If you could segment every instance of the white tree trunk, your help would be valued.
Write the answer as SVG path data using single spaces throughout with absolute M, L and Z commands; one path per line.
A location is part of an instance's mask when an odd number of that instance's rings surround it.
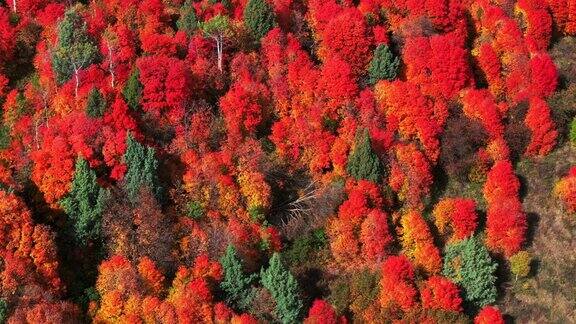
M 217 47 L 217 48 L 218 68 L 221 73 L 223 70 L 223 38 L 221 35 L 217 35 L 213 37 L 216 43 Z
M 79 70 L 75 68 L 74 68 L 75 86 L 75 97 L 77 100 L 78 96 L 79 80 Z
M 114 88 L 115 86 L 115 70 L 114 72 L 115 67 L 113 59 L 113 54 L 112 47 L 110 44 L 110 42 L 107 42 L 107 44 L 109 55 L 109 71 L 111 75 L 111 88 Z
M 13 0 L 12 3 L 13 4 L 12 7 L 13 11 L 16 12 L 17 12 L 17 0 Z

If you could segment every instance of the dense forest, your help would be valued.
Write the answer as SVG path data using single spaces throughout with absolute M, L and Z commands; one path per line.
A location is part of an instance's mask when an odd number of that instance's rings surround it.
M 0 323 L 289 323 L 328 324 L 359 323 L 576 323 L 576 253 L 576 4 L 573 0 L 0 0 Z

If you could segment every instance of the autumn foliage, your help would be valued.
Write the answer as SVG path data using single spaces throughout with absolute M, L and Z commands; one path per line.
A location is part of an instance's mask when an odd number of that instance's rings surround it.
M 565 205 L 567 210 L 572 213 L 576 211 L 576 168 L 572 167 L 569 171 L 567 175 L 559 180 L 555 185 L 554 189 L 554 193 Z
M 495 304 L 508 301 L 505 278 L 495 278 L 493 257 L 508 264 L 518 252 L 532 251 L 522 193 L 546 181 L 530 178 L 522 188 L 519 175 L 557 177 L 548 172 L 527 172 L 533 165 L 549 168 L 563 144 L 568 122 L 574 117 L 572 75 L 570 36 L 576 36 L 576 0 L 116 0 L 90 1 L 0 0 L 0 323 L 262 323 L 389 323 L 502 323 L 502 315 Z M 574 168 L 556 182 L 553 192 L 571 214 L 576 211 L 576 172 Z
M 508 257 L 514 254 L 520 250 L 525 240 L 525 236 L 527 228 L 526 216 L 522 209 L 519 197 L 520 183 L 513 171 L 512 166 L 509 161 L 500 161 L 495 164 L 490 171 L 483 189 L 485 199 L 488 203 L 487 220 L 486 226 L 487 230 L 486 242 L 488 247 L 494 251 L 502 252 Z

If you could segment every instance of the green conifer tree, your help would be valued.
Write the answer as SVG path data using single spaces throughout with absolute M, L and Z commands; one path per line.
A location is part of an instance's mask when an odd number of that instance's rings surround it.
M 3 299 L 0 299 L 0 324 L 2 324 L 6 323 L 9 314 L 8 305 L 5 299 L 1 298 Z
M 101 229 L 101 217 L 103 210 L 105 191 L 98 186 L 96 174 L 89 166 L 86 160 L 79 157 L 76 162 L 74 178 L 72 183 L 70 192 L 61 201 L 61 206 L 68 216 L 68 221 L 74 237 L 77 243 L 85 246 L 89 240 L 96 240 L 100 237 Z
M 259 40 L 267 34 L 270 30 L 276 26 L 276 18 L 273 9 L 266 0 L 249 0 L 244 10 L 244 23 L 248 30 L 255 40 Z
M 124 180 L 124 187 L 129 197 L 132 201 L 136 200 L 142 186 L 147 186 L 158 200 L 161 200 L 161 189 L 157 176 L 158 162 L 155 156 L 155 151 L 153 148 L 147 147 L 137 142 L 129 132 L 127 139 L 127 147 L 124 159 L 127 166 L 127 171 Z
M 399 58 L 395 57 L 387 45 L 381 44 L 376 48 L 372 59 L 370 63 L 368 68 L 369 76 L 369 83 L 374 84 L 380 80 L 391 80 L 395 79 L 397 75 L 400 62 Z
M 89 117 L 94 118 L 102 117 L 104 115 L 106 108 L 106 101 L 101 92 L 97 88 L 92 88 L 88 96 L 86 108 L 86 113 Z
M 261 283 L 269 291 L 276 302 L 276 315 L 281 322 L 285 324 L 293 323 L 297 323 L 300 317 L 303 305 L 300 299 L 298 283 L 294 277 L 283 264 L 279 253 L 274 253 L 270 260 L 268 269 L 261 269 Z
M 224 256 L 220 260 L 224 273 L 224 277 L 220 285 L 226 296 L 226 300 L 228 304 L 241 311 L 246 311 L 250 305 L 254 297 L 254 292 L 252 285 L 256 279 L 256 275 L 246 275 L 243 271 L 241 260 L 238 256 L 235 248 L 231 245 L 229 245 Z
M 383 176 L 383 168 L 379 158 L 372 150 L 370 138 L 368 131 L 364 130 L 357 134 L 354 148 L 351 154 L 349 155 L 347 165 L 347 172 L 353 177 L 358 180 L 363 179 L 369 180 L 377 183 Z
M 494 274 L 497 268 L 497 264 L 492 260 L 486 248 L 480 240 L 474 237 L 446 246 L 444 261 L 443 274 L 461 286 L 464 300 L 471 306 L 478 309 L 494 302 L 497 296 L 496 282 L 496 278 Z
M 134 68 L 122 91 L 123 96 L 127 105 L 134 111 L 138 110 L 140 106 L 140 102 L 142 95 L 143 86 L 139 79 L 139 70 L 136 68 Z
M 194 7 L 192 5 L 192 0 L 187 0 L 181 8 L 180 11 L 180 17 L 177 22 L 177 26 L 178 30 L 183 31 L 189 36 L 195 31 L 198 26 L 197 18 Z

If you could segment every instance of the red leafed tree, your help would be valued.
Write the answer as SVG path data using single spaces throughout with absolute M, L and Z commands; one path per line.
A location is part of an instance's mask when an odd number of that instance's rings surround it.
M 174 307 L 179 322 L 201 322 L 210 321 L 213 315 L 213 311 L 212 307 L 213 299 L 209 284 L 209 280 L 214 280 L 219 278 L 196 276 L 194 270 L 180 267 L 177 272 L 171 288 L 170 293 L 167 299 Z
M 103 119 L 102 133 L 103 141 L 102 154 L 106 165 L 111 168 L 110 178 L 114 180 L 121 180 L 126 172 L 126 166 L 122 161 L 124 155 L 126 150 L 126 140 L 128 131 L 136 138 L 140 137 L 135 121 L 129 113 L 128 107 L 122 98 L 117 97 L 109 108 Z
M 331 18 L 321 32 L 321 44 L 319 50 L 319 55 L 325 62 L 333 56 L 337 56 L 350 65 L 351 71 L 354 76 L 360 75 L 366 68 L 370 59 L 371 51 L 372 39 L 364 17 L 356 7 L 344 8 L 339 14 Z
M 69 148 L 64 138 L 60 137 L 49 139 L 45 139 L 42 146 L 47 149 L 33 152 L 32 159 L 35 161 L 32 173 L 32 179 L 44 195 L 44 199 L 51 204 L 55 203 L 68 192 L 70 183 L 73 177 L 75 157 Z
M 550 97 L 556 89 L 558 81 L 558 73 L 555 65 L 550 56 L 546 53 L 541 53 L 530 59 L 529 64 L 531 79 L 531 91 L 532 95 L 543 98 Z
M 379 209 L 383 207 L 383 200 L 376 184 L 366 180 L 362 180 L 356 183 L 352 181 L 347 184 L 348 199 L 339 207 L 338 214 L 330 223 L 328 227 L 328 232 L 330 239 L 330 245 L 332 253 L 338 262 L 349 267 L 354 267 L 362 264 L 362 260 L 370 264 L 380 261 L 388 252 L 389 245 L 392 241 L 392 237 L 389 231 L 387 221 L 387 215 Z
M 314 36 L 316 40 L 322 40 L 323 32 L 327 25 L 333 18 L 338 16 L 339 13 L 343 11 L 343 7 L 335 0 L 311 0 L 308 5 L 308 21 L 314 32 Z
M 123 84 L 128 78 L 133 63 L 136 57 L 136 37 L 133 31 L 124 24 L 119 23 L 107 28 L 102 35 L 100 45 L 100 49 L 103 60 L 101 66 L 108 71 L 110 80 L 110 87 L 114 88 L 119 84 Z
M 9 17 L 10 13 L 6 8 L 0 6 L 0 69 L 12 58 L 14 49 L 16 42 L 16 29 L 11 26 Z
M 486 306 L 478 313 L 474 319 L 474 324 L 503 324 L 505 323 L 501 313 L 498 309 L 492 306 Z
M 436 309 L 448 311 L 461 312 L 462 310 L 462 299 L 459 292 L 458 286 L 448 279 L 441 276 L 432 276 L 426 281 L 420 289 L 421 299 L 423 308 L 432 309 Z
M 460 0 L 424 0 L 426 13 L 436 29 L 446 31 L 462 27 L 464 12 L 464 1 Z
M 146 54 L 151 55 L 163 55 L 172 56 L 177 53 L 179 48 L 185 48 L 186 44 L 186 34 L 180 32 L 173 35 L 170 33 L 161 33 L 150 31 L 151 32 L 140 33 L 140 40 L 142 44 L 142 49 Z
M 370 262 L 380 261 L 387 251 L 386 250 L 392 241 L 392 237 L 388 228 L 388 222 L 386 213 L 376 209 L 367 215 L 361 226 L 360 239 L 362 246 L 362 256 Z
M 553 17 L 554 22 L 557 26 L 559 30 L 568 35 L 576 35 L 576 1 L 572 0 L 547 0 L 548 5 Z
M 484 43 L 477 49 L 476 59 L 479 65 L 488 84 L 490 92 L 496 97 L 500 95 L 504 89 L 504 84 L 502 78 L 502 64 L 498 55 L 490 43 Z
M 480 121 L 491 138 L 498 138 L 503 136 L 504 132 L 504 126 L 502 125 L 500 112 L 491 93 L 486 90 L 481 90 L 472 89 L 465 91 L 462 97 L 463 111 L 466 116 Z
M 389 183 L 392 189 L 398 192 L 400 200 L 404 201 L 409 206 L 419 208 L 422 206 L 422 199 L 428 195 L 433 181 L 430 165 L 424 154 L 419 151 L 415 144 L 411 143 L 406 145 L 396 145 L 395 150 L 396 160 L 392 162 L 392 170 L 389 179 Z
M 495 205 L 503 198 L 517 198 L 520 187 L 520 183 L 514 172 L 512 165 L 509 161 L 503 161 L 495 163 L 490 171 L 483 189 L 484 197 L 489 205 Z
M 421 92 L 416 84 L 408 82 L 395 81 L 391 83 L 385 82 L 380 82 L 376 87 L 376 98 L 386 117 L 387 124 L 387 130 L 391 132 L 397 131 L 403 140 L 416 139 L 421 143 L 424 148 L 424 152 L 430 161 L 435 162 L 439 155 L 439 141 L 437 137 L 440 132 L 440 127 L 444 121 L 436 114 L 434 104 L 426 97 Z
M 354 80 L 349 64 L 337 56 L 330 56 L 326 61 L 322 67 L 321 76 L 318 82 L 319 90 L 323 92 L 320 94 L 325 96 L 327 100 L 326 116 L 333 119 L 337 117 L 338 109 L 352 102 L 357 93 L 358 89 L 357 85 Z
M 184 61 L 163 55 L 149 56 L 142 57 L 137 60 L 137 65 L 140 72 L 140 80 L 143 86 L 142 99 L 142 108 L 156 120 L 164 121 L 175 124 L 179 122 L 184 116 L 184 110 L 189 101 L 189 93 L 191 78 L 190 72 Z
M 46 299 L 37 300 L 34 302 L 27 305 L 24 303 L 17 305 L 13 312 L 12 316 L 8 319 L 7 323 L 33 323 L 56 324 L 71 324 L 80 321 L 82 317 L 80 308 L 78 306 L 66 301 L 57 301 Z
M 138 263 L 137 268 L 139 274 L 142 280 L 142 284 L 144 291 L 147 295 L 159 296 L 163 292 L 164 288 L 164 276 L 156 266 L 152 260 L 147 257 L 142 257 Z
M 287 36 L 278 28 L 273 28 L 261 41 L 261 49 L 264 65 L 266 68 L 268 73 L 269 79 L 268 83 L 276 105 L 276 109 L 282 117 L 289 113 L 288 112 L 290 108 L 289 100 L 289 96 L 286 77 L 287 69 L 287 59 L 286 55 L 288 42 L 290 41 L 295 42 L 291 35 Z
M 34 278 L 42 285 L 42 289 L 54 294 L 60 293 L 61 281 L 58 275 L 58 263 L 56 247 L 53 234 L 46 225 L 35 225 L 30 212 L 21 199 L 0 189 L 0 243 L 2 256 L 8 254 L 14 257 L 12 265 L 24 265 L 30 279 Z M 35 282 L 26 282 L 24 274 L 13 276 L 9 275 L 12 269 L 16 270 L 20 266 L 10 267 L 6 265 L 3 270 L 1 287 L 6 291 L 16 290 L 20 285 L 33 284 Z
M 8 323 L 67 323 L 79 320 L 80 316 L 80 309 L 72 303 L 59 300 L 63 286 L 58 274 L 58 256 L 54 240 L 55 236 L 47 225 L 35 225 L 30 212 L 20 198 L 13 194 L 0 190 L 0 257 L 2 261 L 2 268 L 0 272 L 0 286 L 4 300 L 13 306 Z
M 407 311 L 417 306 L 417 291 L 414 287 L 413 283 L 414 279 L 414 271 L 408 259 L 404 256 L 392 256 L 386 259 L 382 267 L 380 286 L 380 295 L 379 300 L 382 307 L 389 308 L 399 307 L 401 310 Z
M 32 161 L 34 162 L 31 179 L 38 187 L 47 203 L 56 206 L 57 201 L 67 193 L 74 173 L 74 164 L 77 156 L 81 156 L 93 165 L 99 164 L 95 157 L 95 148 L 97 144 L 97 132 L 100 124 L 80 113 L 74 113 L 62 118 L 53 118 L 50 127 L 41 128 L 42 141 L 31 154 Z
M 200 34 L 195 34 L 191 39 L 189 43 L 186 60 L 191 70 L 193 79 L 192 86 L 192 91 L 196 93 L 204 94 L 214 88 L 215 89 L 222 90 L 224 86 L 224 83 L 217 65 L 212 62 L 217 61 L 216 52 L 213 48 L 213 42 L 210 40 L 205 38 Z
M 549 45 L 552 32 L 552 18 L 548 12 L 547 7 L 544 1 L 524 0 L 519 0 L 516 5 L 519 10 L 523 15 L 526 25 L 525 36 L 527 44 L 532 52 L 545 51 Z
M 435 224 L 441 234 L 449 237 L 451 241 L 462 240 L 474 234 L 477 224 L 476 204 L 474 200 L 463 198 L 445 198 L 438 202 L 434 208 L 433 212 Z
M 247 76 L 235 82 L 230 89 L 220 100 L 220 107 L 225 120 L 228 132 L 228 136 L 231 143 L 235 143 L 247 136 L 254 136 L 259 125 L 265 120 L 269 106 L 269 92 L 267 88 L 264 84 L 253 80 Z
M 554 147 L 556 143 L 557 133 L 554 122 L 551 117 L 551 112 L 547 103 L 542 99 L 534 97 L 530 101 L 528 111 L 526 116 L 524 122 L 531 132 L 531 140 L 526 149 L 525 154 L 531 156 L 543 156 L 549 153 Z
M 403 50 L 403 60 L 406 64 L 406 76 L 408 80 L 420 85 L 425 93 L 438 97 L 448 99 L 452 98 L 462 89 L 469 85 L 471 80 L 471 74 L 467 59 L 467 54 L 463 42 L 465 41 L 455 33 L 433 36 L 429 38 L 421 37 L 408 39 Z
M 320 299 L 316 299 L 313 304 L 309 311 L 308 315 L 304 321 L 305 324 L 337 324 L 342 322 L 338 318 L 334 309 L 329 303 Z
M 525 239 L 525 234 L 527 229 L 526 216 L 522 210 L 522 206 L 518 196 L 520 184 L 509 161 L 497 161 L 488 174 L 486 182 L 483 189 L 484 197 L 488 203 L 486 230 L 487 234 L 486 241 L 487 245 L 492 251 L 503 252 L 505 256 L 509 257 L 520 250 Z

